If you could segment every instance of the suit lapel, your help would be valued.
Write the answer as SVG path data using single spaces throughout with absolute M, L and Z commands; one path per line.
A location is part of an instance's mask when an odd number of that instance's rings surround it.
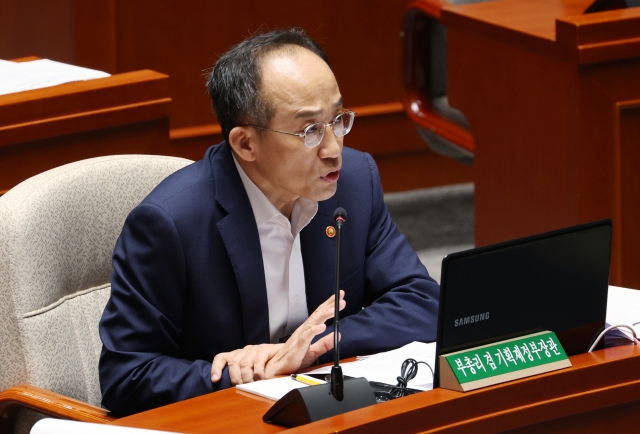
M 263 261 L 258 231 L 253 212 L 247 195 L 234 163 L 229 145 L 223 142 L 219 151 L 212 156 L 212 168 L 216 183 L 216 200 L 229 214 L 218 222 L 217 226 L 226 247 L 238 285 L 241 301 L 245 343 L 251 345 L 270 342 L 268 304 Z
M 319 203 L 318 212 L 309 224 L 301 231 L 301 247 L 305 277 L 305 284 L 308 310 L 310 314 L 323 302 L 334 293 L 335 277 L 335 264 L 336 242 L 335 238 L 329 238 L 326 234 L 326 226 L 334 226 L 333 213 L 338 205 L 337 194 L 331 198 Z

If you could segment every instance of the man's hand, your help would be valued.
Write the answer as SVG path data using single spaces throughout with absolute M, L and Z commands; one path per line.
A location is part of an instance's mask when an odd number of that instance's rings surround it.
M 216 355 L 212 363 L 211 376 L 211 382 L 219 382 L 224 365 L 229 365 L 229 373 L 232 385 L 236 385 L 273 377 L 280 374 L 288 374 L 309 366 L 320 356 L 333 348 L 333 332 L 311 345 L 311 342 L 316 335 L 323 332 L 326 328 L 325 321 L 334 316 L 334 296 L 332 296 L 315 310 L 300 327 L 298 327 L 285 344 L 266 344 L 251 346 L 247 346 L 242 349 Z M 347 305 L 344 299 L 344 291 L 340 291 L 340 311 Z
M 217 354 L 213 360 L 211 372 L 211 381 L 215 383 L 220 379 L 222 371 L 227 364 L 232 385 L 247 383 L 265 378 L 264 375 L 264 368 L 266 364 L 277 352 L 284 344 L 263 344 L 261 345 L 250 345 L 240 349 L 230 352 Z
M 333 348 L 333 332 L 311 345 L 311 342 L 316 335 L 322 333 L 326 328 L 325 321 L 333 317 L 335 312 L 334 295 L 317 308 L 307 320 L 299 327 L 295 331 L 287 341 L 268 362 L 265 368 L 265 378 L 271 378 L 277 375 L 294 373 L 300 369 L 308 367 L 320 356 Z M 339 310 L 343 310 L 346 305 L 344 298 L 344 291 L 340 290 Z

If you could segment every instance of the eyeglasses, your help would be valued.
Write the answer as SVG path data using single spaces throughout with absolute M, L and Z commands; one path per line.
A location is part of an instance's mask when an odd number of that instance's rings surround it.
M 248 125 L 256 128 L 276 132 L 284 134 L 297 136 L 303 138 L 305 145 L 309 148 L 313 148 L 319 145 L 323 139 L 327 126 L 331 126 L 336 137 L 342 137 L 349 133 L 352 127 L 356 113 L 349 110 L 347 110 L 335 116 L 328 124 L 323 122 L 317 122 L 308 126 L 301 133 L 295 133 L 280 131 L 254 125 Z

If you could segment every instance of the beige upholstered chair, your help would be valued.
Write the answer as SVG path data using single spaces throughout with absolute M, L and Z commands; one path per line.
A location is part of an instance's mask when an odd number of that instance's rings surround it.
M 91 422 L 105 422 L 110 418 L 100 406 L 101 397 L 97 370 L 101 344 L 98 332 L 98 323 L 110 293 L 111 255 L 127 215 L 163 178 L 192 162 L 181 158 L 143 155 L 120 155 L 83 160 L 53 169 L 24 181 L 0 198 L 0 433 L 25 432 L 41 417 L 26 408 L 58 417 Z

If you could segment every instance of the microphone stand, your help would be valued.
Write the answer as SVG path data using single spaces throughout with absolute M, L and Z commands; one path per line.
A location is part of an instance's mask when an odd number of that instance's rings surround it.
M 342 227 L 346 219 L 346 209 L 339 207 L 334 213 L 334 218 L 336 222 L 337 235 L 336 238 L 337 243 L 336 258 L 335 289 L 335 302 L 334 325 L 334 364 L 331 370 L 331 393 L 338 402 L 344 400 L 344 379 L 341 367 L 339 363 L 339 319 L 340 311 L 339 307 L 340 291 L 340 273 L 341 259 Z
M 330 384 L 322 384 L 291 390 L 273 405 L 263 416 L 263 421 L 289 427 L 294 427 L 368 406 L 377 403 L 369 382 L 364 378 L 354 378 L 344 379 L 339 362 L 339 307 L 341 244 L 341 237 L 342 227 L 346 219 L 346 211 L 341 207 L 335 210 L 334 215 L 337 229 L 335 299 L 334 334 L 334 364 L 331 370 L 331 379 Z

